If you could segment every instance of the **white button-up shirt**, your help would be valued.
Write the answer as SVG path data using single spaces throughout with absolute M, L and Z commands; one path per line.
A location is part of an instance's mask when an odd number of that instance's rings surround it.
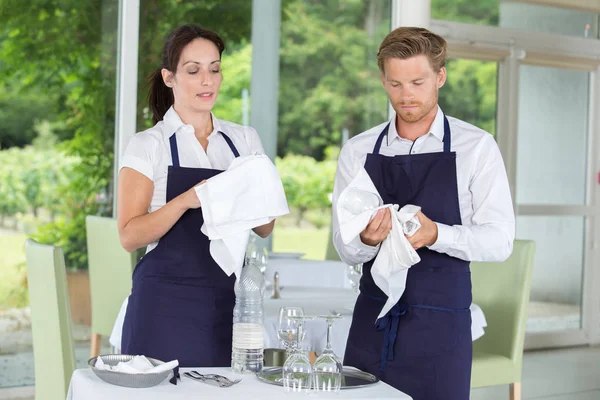
M 511 254 L 515 231 L 515 219 L 509 186 L 505 168 L 499 149 L 492 135 L 470 124 L 452 117 L 448 117 L 451 133 L 451 151 L 456 152 L 457 182 L 462 225 L 450 226 L 436 222 L 438 229 L 438 239 L 429 249 L 468 261 L 503 261 Z M 399 137 L 395 124 L 395 117 L 390 121 L 370 129 L 350 139 L 342 149 L 339 158 L 333 193 L 333 236 L 334 244 L 343 261 L 349 264 L 364 263 L 374 258 L 379 250 L 379 246 L 372 247 L 362 243 L 359 237 L 347 245 L 342 242 L 336 210 L 336 203 L 342 190 L 351 182 L 365 163 L 367 154 L 373 151 L 377 138 L 388 123 L 390 124 L 387 136 L 382 143 L 380 154 L 387 156 L 439 152 L 443 152 L 444 116 L 440 107 L 428 133 L 413 141 Z
M 149 178 L 155 184 L 149 212 L 154 212 L 166 204 L 166 192 L 168 167 L 172 164 L 170 144 L 169 140 L 172 135 L 176 135 L 180 167 L 226 170 L 234 159 L 235 155 L 219 131 L 223 132 L 230 138 L 240 155 L 264 154 L 264 149 L 257 133 L 253 128 L 218 119 L 211 114 L 214 130 L 208 137 L 208 146 L 205 152 L 195 135 L 193 126 L 184 124 L 172 106 L 167 112 L 162 120 L 153 127 L 136 134 L 129 142 L 121 162 L 120 168 L 126 167 L 134 169 Z M 153 249 L 158 242 L 148 245 L 147 251 Z

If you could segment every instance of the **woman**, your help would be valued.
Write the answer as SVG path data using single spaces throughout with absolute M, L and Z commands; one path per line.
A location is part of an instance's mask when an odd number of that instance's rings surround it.
M 193 25 L 184 25 L 169 34 L 163 49 L 162 64 L 150 77 L 149 105 L 156 125 L 132 138 L 124 155 L 119 176 L 118 223 L 121 243 L 128 252 L 147 245 L 147 253 L 134 269 L 132 290 L 123 326 L 122 352 L 126 354 L 141 354 L 166 361 L 178 358 L 180 366 L 229 366 L 231 362 L 232 318 L 235 299 L 233 288 L 235 276 L 228 277 L 210 256 L 208 239 L 200 230 L 204 220 L 194 187 L 228 168 L 235 156 L 253 154 L 263 154 L 264 150 L 255 129 L 216 119 L 210 112 L 216 101 L 222 79 L 220 63 L 225 44 L 215 32 Z M 253 229 L 261 237 L 269 236 L 274 226 L 273 222 Z

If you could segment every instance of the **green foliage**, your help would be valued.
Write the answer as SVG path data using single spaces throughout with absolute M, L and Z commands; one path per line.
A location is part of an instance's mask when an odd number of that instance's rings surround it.
M 333 160 L 327 160 L 318 162 L 313 158 L 306 156 L 289 154 L 282 158 L 277 158 L 275 163 L 280 175 L 286 195 L 288 203 L 291 207 L 297 208 L 299 212 L 297 222 L 298 226 L 304 218 L 307 210 L 312 209 L 317 209 L 330 207 L 331 203 L 329 197 L 333 190 L 333 184 L 335 176 L 336 162 Z
M 65 255 L 71 267 L 86 267 L 85 224 L 85 214 L 110 214 L 112 202 L 109 198 L 104 205 L 95 200 L 100 193 L 111 193 L 112 163 L 114 124 L 115 77 L 116 65 L 116 41 L 118 17 L 118 0 L 37 0 L 29 2 L 30 12 L 23 12 L 21 1 L 13 0 L 0 0 L 0 57 L 4 73 L 0 78 L 0 83 L 6 85 L 18 80 L 23 88 L 56 99 L 65 131 L 72 132 L 73 139 L 64 142 L 61 147 L 66 153 L 81 160 L 69 174 L 68 184 L 60 189 L 60 193 L 69 193 L 67 198 L 55 199 L 51 207 L 57 207 L 61 217 L 42 229 L 38 239 L 43 242 L 65 246 Z M 27 197 L 34 207 L 39 207 L 42 195 L 40 175 L 33 174 L 24 178 L 28 187 Z
M 439 103 L 445 113 L 473 124 L 495 135 L 496 127 L 496 108 L 497 64 L 493 62 L 459 59 L 454 59 L 447 62 L 448 79 L 446 85 L 439 91 Z
M 433 19 L 447 20 L 452 21 L 485 25 L 497 26 L 499 22 L 500 4 L 500 0 L 431 0 L 431 15 Z
M 36 135 L 35 125 L 38 120 L 45 117 L 50 113 L 52 108 L 49 100 L 38 95 L 16 91 L 10 91 L 0 85 L 0 149 L 5 149 L 15 146 L 22 147 L 30 143 Z
M 40 207 L 46 210 L 52 215 L 63 213 L 67 205 L 69 197 L 64 195 L 63 188 L 68 185 L 73 172 L 80 162 L 77 157 L 68 156 L 64 153 L 54 149 L 40 150 L 29 146 L 25 148 L 12 148 L 8 150 L 0 151 L 0 179 L 3 183 L 0 187 L 0 214 L 4 216 L 13 216 L 19 212 L 31 212 L 36 218 Z
M 26 237 L 20 234 L 9 235 L 3 235 L 0 241 L 0 254 L 3 254 L 0 258 L 0 310 L 4 307 L 26 307 L 29 302 L 28 297 L 26 273 L 24 245 Z
M 322 160 L 325 147 L 340 144 L 342 129 L 347 128 L 351 134 L 356 134 L 386 119 L 387 113 L 387 101 L 382 88 L 375 58 L 379 43 L 389 29 L 389 20 L 383 16 L 389 13 L 389 2 L 335 1 L 326 2 L 312 1 L 284 1 L 280 59 L 280 113 L 278 137 L 278 154 L 294 153 L 309 155 Z

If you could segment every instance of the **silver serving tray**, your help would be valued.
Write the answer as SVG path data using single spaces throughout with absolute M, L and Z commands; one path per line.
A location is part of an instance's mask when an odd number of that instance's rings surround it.
M 107 382 L 115 385 L 133 388 L 140 388 L 151 387 L 159 384 L 172 374 L 170 370 L 157 373 L 148 373 L 132 374 L 114 371 L 99 369 L 95 367 L 97 356 L 88 360 L 88 365 L 98 377 Z M 112 366 L 116 365 L 120 362 L 125 362 L 129 361 L 134 357 L 133 355 L 113 354 L 99 356 L 105 364 Z M 165 362 L 148 357 L 146 358 L 155 366 L 162 364 Z
M 377 383 L 380 380 L 375 376 L 371 374 L 349 366 L 343 366 L 341 389 L 348 389 L 364 387 Z M 283 386 L 282 377 L 282 367 L 265 367 L 261 372 L 257 373 L 257 376 L 260 381 L 274 385 Z

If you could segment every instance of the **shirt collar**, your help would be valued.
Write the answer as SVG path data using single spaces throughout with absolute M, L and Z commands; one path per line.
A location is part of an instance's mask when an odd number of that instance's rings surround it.
M 438 107 L 436 115 L 428 133 L 434 136 L 441 142 L 443 141 L 444 133 L 444 114 L 441 107 L 437 106 Z M 387 137 L 387 146 L 391 145 L 395 140 L 399 140 L 401 139 L 397 132 L 395 120 L 396 116 L 395 114 L 394 116 L 390 121 Z
M 172 105 L 165 114 L 163 118 L 163 135 L 168 138 L 176 132 L 183 127 L 187 130 L 194 132 L 193 126 L 184 124 L 180 117 L 175 110 Z M 213 125 L 213 129 L 212 133 L 208 136 L 209 138 L 222 131 L 222 125 L 219 119 L 218 120 L 211 111 L 211 116 Z

